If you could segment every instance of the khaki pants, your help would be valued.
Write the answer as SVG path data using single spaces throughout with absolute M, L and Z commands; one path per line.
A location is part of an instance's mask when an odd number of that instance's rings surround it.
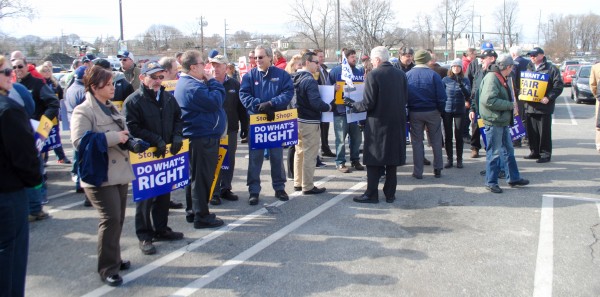
M 316 160 L 320 143 L 320 124 L 310 124 L 299 122 L 298 125 L 298 145 L 296 145 L 296 150 L 294 160 L 294 187 L 300 187 L 301 185 L 303 191 L 308 191 L 314 189 L 314 173 L 316 165 Z
M 600 152 L 600 117 L 599 119 L 600 113 L 600 99 L 597 99 L 596 102 L 596 125 L 595 142 L 597 151 Z
M 119 273 L 121 263 L 120 244 L 120 239 L 125 215 L 127 196 L 128 184 L 118 185 L 99 187 L 84 188 L 85 193 L 92 204 L 98 211 L 100 216 L 100 220 L 98 234 L 98 271 L 102 279 Z

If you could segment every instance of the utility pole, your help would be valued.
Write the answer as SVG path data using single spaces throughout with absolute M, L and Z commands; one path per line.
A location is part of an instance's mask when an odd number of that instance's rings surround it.
M 447 61 L 448 49 L 448 22 L 447 24 L 448 18 L 448 0 L 446 0 L 446 9 L 445 26 L 445 30 L 444 34 L 445 38 L 445 49 L 444 56 L 446 61 Z
M 200 26 L 200 52 L 203 53 L 204 53 L 204 41 L 203 28 L 209 24 L 205 21 L 204 20 L 203 16 L 200 16 L 199 24 Z
M 506 0 L 504 0 L 503 3 L 503 11 L 502 30 L 502 37 L 503 51 L 506 51 L 506 12 Z
M 122 7 L 122 0 L 119 0 L 119 6 L 120 24 L 120 40 L 123 41 L 124 39 L 123 28 L 123 24 Z
M 224 34 L 223 47 L 224 57 L 227 58 L 227 45 L 226 47 L 227 41 L 227 22 L 225 18 L 224 23 Z
M 340 2 L 341 1 L 337 0 L 336 14 L 337 30 L 337 35 L 336 52 L 341 51 L 340 34 L 341 36 L 340 27 L 341 29 L 340 22 Z

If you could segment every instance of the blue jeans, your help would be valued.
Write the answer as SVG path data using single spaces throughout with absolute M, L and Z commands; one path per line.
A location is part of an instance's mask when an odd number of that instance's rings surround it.
M 334 116 L 334 130 L 335 134 L 336 156 L 336 165 L 340 165 L 346 163 L 345 152 L 345 140 L 348 133 L 349 135 L 350 158 L 351 162 L 360 161 L 360 146 L 362 142 L 362 133 L 359 128 L 357 122 L 347 123 L 346 115 L 341 116 Z
M 14 192 L 4 193 L 0 193 L 0 296 L 24 296 L 28 252 L 29 234 L 29 224 L 27 218 L 28 212 L 28 204 L 25 190 L 22 189 Z
M 261 184 L 260 175 L 264 159 L 264 150 L 259 149 L 249 151 L 249 162 L 247 176 L 247 186 L 248 184 L 250 194 L 259 194 L 261 190 Z M 270 169 L 273 189 L 276 191 L 285 189 L 285 184 L 286 178 L 283 160 L 283 147 L 279 147 L 268 149 L 270 157 L 269 162 L 270 160 L 271 170 Z
M 497 126 L 488 126 L 486 125 L 484 129 L 487 141 L 486 154 L 486 185 L 491 186 L 498 185 L 498 174 L 502 168 L 506 166 L 506 180 L 509 182 L 515 182 L 521 179 L 514 154 L 510 132 L 508 126 L 501 127 Z M 504 166 L 501 161 L 501 157 L 504 164 Z

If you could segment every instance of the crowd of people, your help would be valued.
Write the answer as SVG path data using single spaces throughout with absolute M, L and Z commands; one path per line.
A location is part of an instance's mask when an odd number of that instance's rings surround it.
M 307 195 L 323 194 L 327 190 L 314 184 L 314 169 L 321 164 L 321 156 L 335 158 L 336 170 L 342 173 L 366 170 L 368 188 L 353 200 L 359 203 L 379 203 L 378 184 L 384 178 L 383 192 L 387 203 L 396 201 L 397 167 L 406 164 L 408 143 L 412 146 L 413 178 L 423 179 L 430 161 L 425 158 L 426 141 L 433 151 L 433 177 L 442 178 L 442 169 L 463 168 L 463 149 L 465 140 L 471 144 L 471 158 L 478 158 L 483 134 L 486 154 L 485 187 L 493 193 L 502 193 L 498 180 L 503 177 L 511 187 L 528 185 L 529 181 L 520 176 L 510 133 L 515 114 L 522 117 L 530 152 L 525 158 L 550 163 L 552 154 L 551 119 L 556 99 L 562 93 L 563 83 L 556 67 L 546 61 L 543 49 L 535 48 L 527 54 L 529 60 L 520 57 L 520 48 L 511 48 L 511 54 L 497 55 L 491 43 L 484 43 L 480 52 L 472 48 L 446 69 L 440 66 L 431 50 L 401 48 L 397 62 L 391 62 L 390 50 L 380 45 L 361 58 L 364 67 L 357 67 L 357 52 L 352 49 L 342 49 L 350 74 L 340 65 L 328 70 L 323 50 L 305 50 L 287 61 L 282 53 L 260 45 L 250 52 L 247 73 L 241 76 L 224 55 L 212 51 L 207 58 L 195 49 L 136 66 L 134 54 L 127 51 L 118 54 L 122 68 L 114 72 L 109 62 L 89 54 L 73 65 L 67 88 L 64 92 L 51 76 L 52 64 L 47 62 L 36 68 L 19 52 L 13 52 L 10 61 L 1 55 L 0 92 L 1 163 L 4 178 L 0 181 L 0 216 L 2 231 L 1 270 L 0 287 L 14 296 L 23 296 L 29 222 L 46 219 L 49 215 L 42 210 L 46 185 L 44 167 L 47 153 L 39 153 L 34 143 L 34 133 L 27 120 L 56 119 L 62 99 L 74 149 L 72 170 L 77 192 L 85 193 L 85 205 L 96 207 L 100 217 L 98 236 L 98 272 L 102 281 L 111 286 L 119 286 L 123 281 L 118 272 L 130 268 L 130 262 L 121 258 L 119 243 L 124 221 L 128 185 L 134 178 L 129 152 L 139 153 L 154 146 L 153 156 L 159 158 L 180 152 L 185 139 L 189 140 L 191 182 L 186 188 L 186 219 L 196 229 L 221 227 L 224 223 L 208 207 L 239 199 L 232 189 L 238 140 L 247 143 L 250 115 L 263 114 L 272 122 L 276 112 L 292 108 L 298 111 L 298 143 L 288 149 L 288 175 L 284 165 L 284 147 L 250 150 L 246 179 L 249 205 L 257 205 L 260 199 L 263 162 L 269 160 L 271 181 L 277 199 L 287 202 L 286 179 L 293 180 L 294 190 Z M 168 227 L 168 208 L 183 208 L 167 194 L 136 202 L 135 228 L 140 250 L 145 255 L 156 254 L 155 240 L 181 240 L 185 235 Z M 549 84 L 538 102 L 518 100 L 521 86 L 519 79 L 520 71 L 547 74 Z M 228 138 L 228 167 L 218 174 L 215 190 L 211 191 L 218 163 L 220 139 Z M 362 101 L 347 97 L 352 91 L 344 77 L 348 75 L 353 84 L 365 84 Z M 330 123 L 322 120 L 323 112 L 333 112 L 334 151 L 329 146 Z M 320 98 L 319 85 L 334 86 L 334 98 Z M 349 121 L 348 113 L 367 113 L 364 121 Z M 61 148 L 54 151 L 62 163 L 71 163 Z M 349 167 L 346 158 L 346 143 L 349 148 Z

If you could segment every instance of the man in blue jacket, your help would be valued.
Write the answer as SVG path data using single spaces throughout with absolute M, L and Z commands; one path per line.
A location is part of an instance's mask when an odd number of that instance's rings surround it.
M 222 226 L 224 222 L 209 212 L 208 202 L 210 198 L 210 192 L 216 169 L 218 158 L 219 140 L 225 132 L 227 118 L 223 106 L 225 95 L 225 90 L 222 84 L 215 80 L 212 74 L 204 71 L 205 63 L 200 52 L 195 50 L 189 50 L 182 55 L 182 64 L 183 72 L 176 85 L 175 92 L 175 97 L 182 111 L 183 129 L 183 136 L 190 139 L 190 144 L 192 191 L 192 205 L 194 228 L 212 228 Z
M 240 99 L 247 110 L 249 114 L 267 114 L 267 120 L 272 121 L 274 118 L 274 112 L 286 109 L 294 94 L 294 89 L 290 75 L 284 71 L 272 65 L 272 52 L 270 48 L 259 45 L 255 49 L 255 54 L 257 67 L 250 70 L 247 74 L 243 76 L 240 89 Z M 275 191 L 275 195 L 279 200 L 284 201 L 290 200 L 285 190 L 285 183 L 286 179 L 283 161 L 283 147 L 269 148 L 272 184 Z M 247 178 L 247 184 L 249 188 L 249 205 L 256 205 L 259 200 L 259 194 L 261 190 L 260 182 L 260 174 L 264 158 L 264 150 L 249 150 L 249 164 Z

